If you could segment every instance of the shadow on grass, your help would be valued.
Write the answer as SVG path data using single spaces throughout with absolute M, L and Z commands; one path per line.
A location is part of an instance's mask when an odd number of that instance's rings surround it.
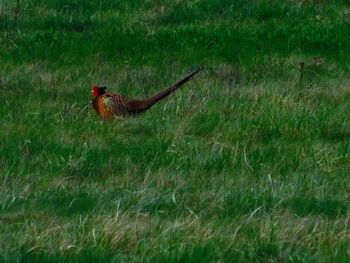
M 70 217 L 70 216 L 80 214 L 86 214 L 92 211 L 98 204 L 98 198 L 86 192 L 72 193 L 64 191 L 49 191 L 41 197 L 38 201 L 38 205 L 41 209 L 45 211 L 52 212 L 58 215 Z
M 5 259 L 0 257 L 0 262 L 7 262 L 30 263 L 79 263 L 112 262 L 121 262 L 123 257 L 119 254 L 110 250 L 102 249 L 88 249 L 79 252 L 79 253 L 66 254 L 58 253 L 31 252 L 23 252 L 16 257 L 9 258 Z
M 308 198 L 300 197 L 294 197 L 289 200 L 286 205 L 297 215 L 300 216 L 317 215 L 326 216 L 332 218 L 336 218 L 336 217 L 345 215 L 349 210 L 349 203 L 341 200 L 327 198 L 323 199 L 319 199 L 312 197 Z

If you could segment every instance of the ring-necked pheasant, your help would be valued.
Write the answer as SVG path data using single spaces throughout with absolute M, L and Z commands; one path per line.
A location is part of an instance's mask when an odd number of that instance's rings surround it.
M 156 103 L 170 94 L 190 80 L 194 75 L 198 73 L 202 69 L 199 69 L 186 77 L 174 85 L 154 95 L 147 99 L 141 100 L 129 98 L 118 94 L 112 94 L 106 93 L 106 87 L 93 86 L 93 90 L 92 91 L 95 98 L 92 102 L 93 108 L 95 109 L 102 119 L 110 119 L 116 116 L 135 115 L 144 112 Z

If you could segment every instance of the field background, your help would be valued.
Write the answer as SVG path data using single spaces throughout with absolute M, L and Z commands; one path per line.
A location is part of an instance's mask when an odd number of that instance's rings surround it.
M 346 0 L 191 0 L 187 1 L 147 0 L 49 0 L 1 0 L 0 9 L 0 262 L 270 262 L 349 262 L 350 246 L 350 2 Z M 107 85 L 110 91 L 142 99 L 174 83 L 197 68 L 206 69 L 185 86 L 141 116 L 108 122 L 100 121 L 90 104 L 92 85 Z

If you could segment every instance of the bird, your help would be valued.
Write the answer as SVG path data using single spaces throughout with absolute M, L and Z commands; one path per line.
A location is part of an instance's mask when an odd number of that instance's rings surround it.
M 124 117 L 130 115 L 136 115 L 146 111 L 156 103 L 166 97 L 180 87 L 186 83 L 195 75 L 201 71 L 201 69 L 198 69 L 174 85 L 146 99 L 142 100 L 130 98 L 119 94 L 114 94 L 106 93 L 107 87 L 93 86 L 92 92 L 94 97 L 95 97 L 92 101 L 92 105 L 95 111 L 98 113 L 102 120 L 112 119 L 116 117 Z

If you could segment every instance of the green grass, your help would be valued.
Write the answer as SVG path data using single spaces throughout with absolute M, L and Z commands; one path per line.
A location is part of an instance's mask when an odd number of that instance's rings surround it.
M 350 144 L 350 37 L 349 2 L 344 0 L 262 1 L 225 0 L 199 1 L 132 0 L 128 1 L 38 0 L 0 2 L 0 112 L 1 116 L 0 145 L 0 262 L 348 262 L 350 204 L 349 200 Z M 92 85 L 107 85 L 110 91 L 133 97 L 146 97 L 172 84 L 199 67 L 206 68 L 188 84 L 141 116 L 108 122 L 101 121 L 90 106 Z M 314 57 L 320 57 L 325 63 L 319 68 L 314 62 Z M 306 62 L 302 71 L 299 62 Z

